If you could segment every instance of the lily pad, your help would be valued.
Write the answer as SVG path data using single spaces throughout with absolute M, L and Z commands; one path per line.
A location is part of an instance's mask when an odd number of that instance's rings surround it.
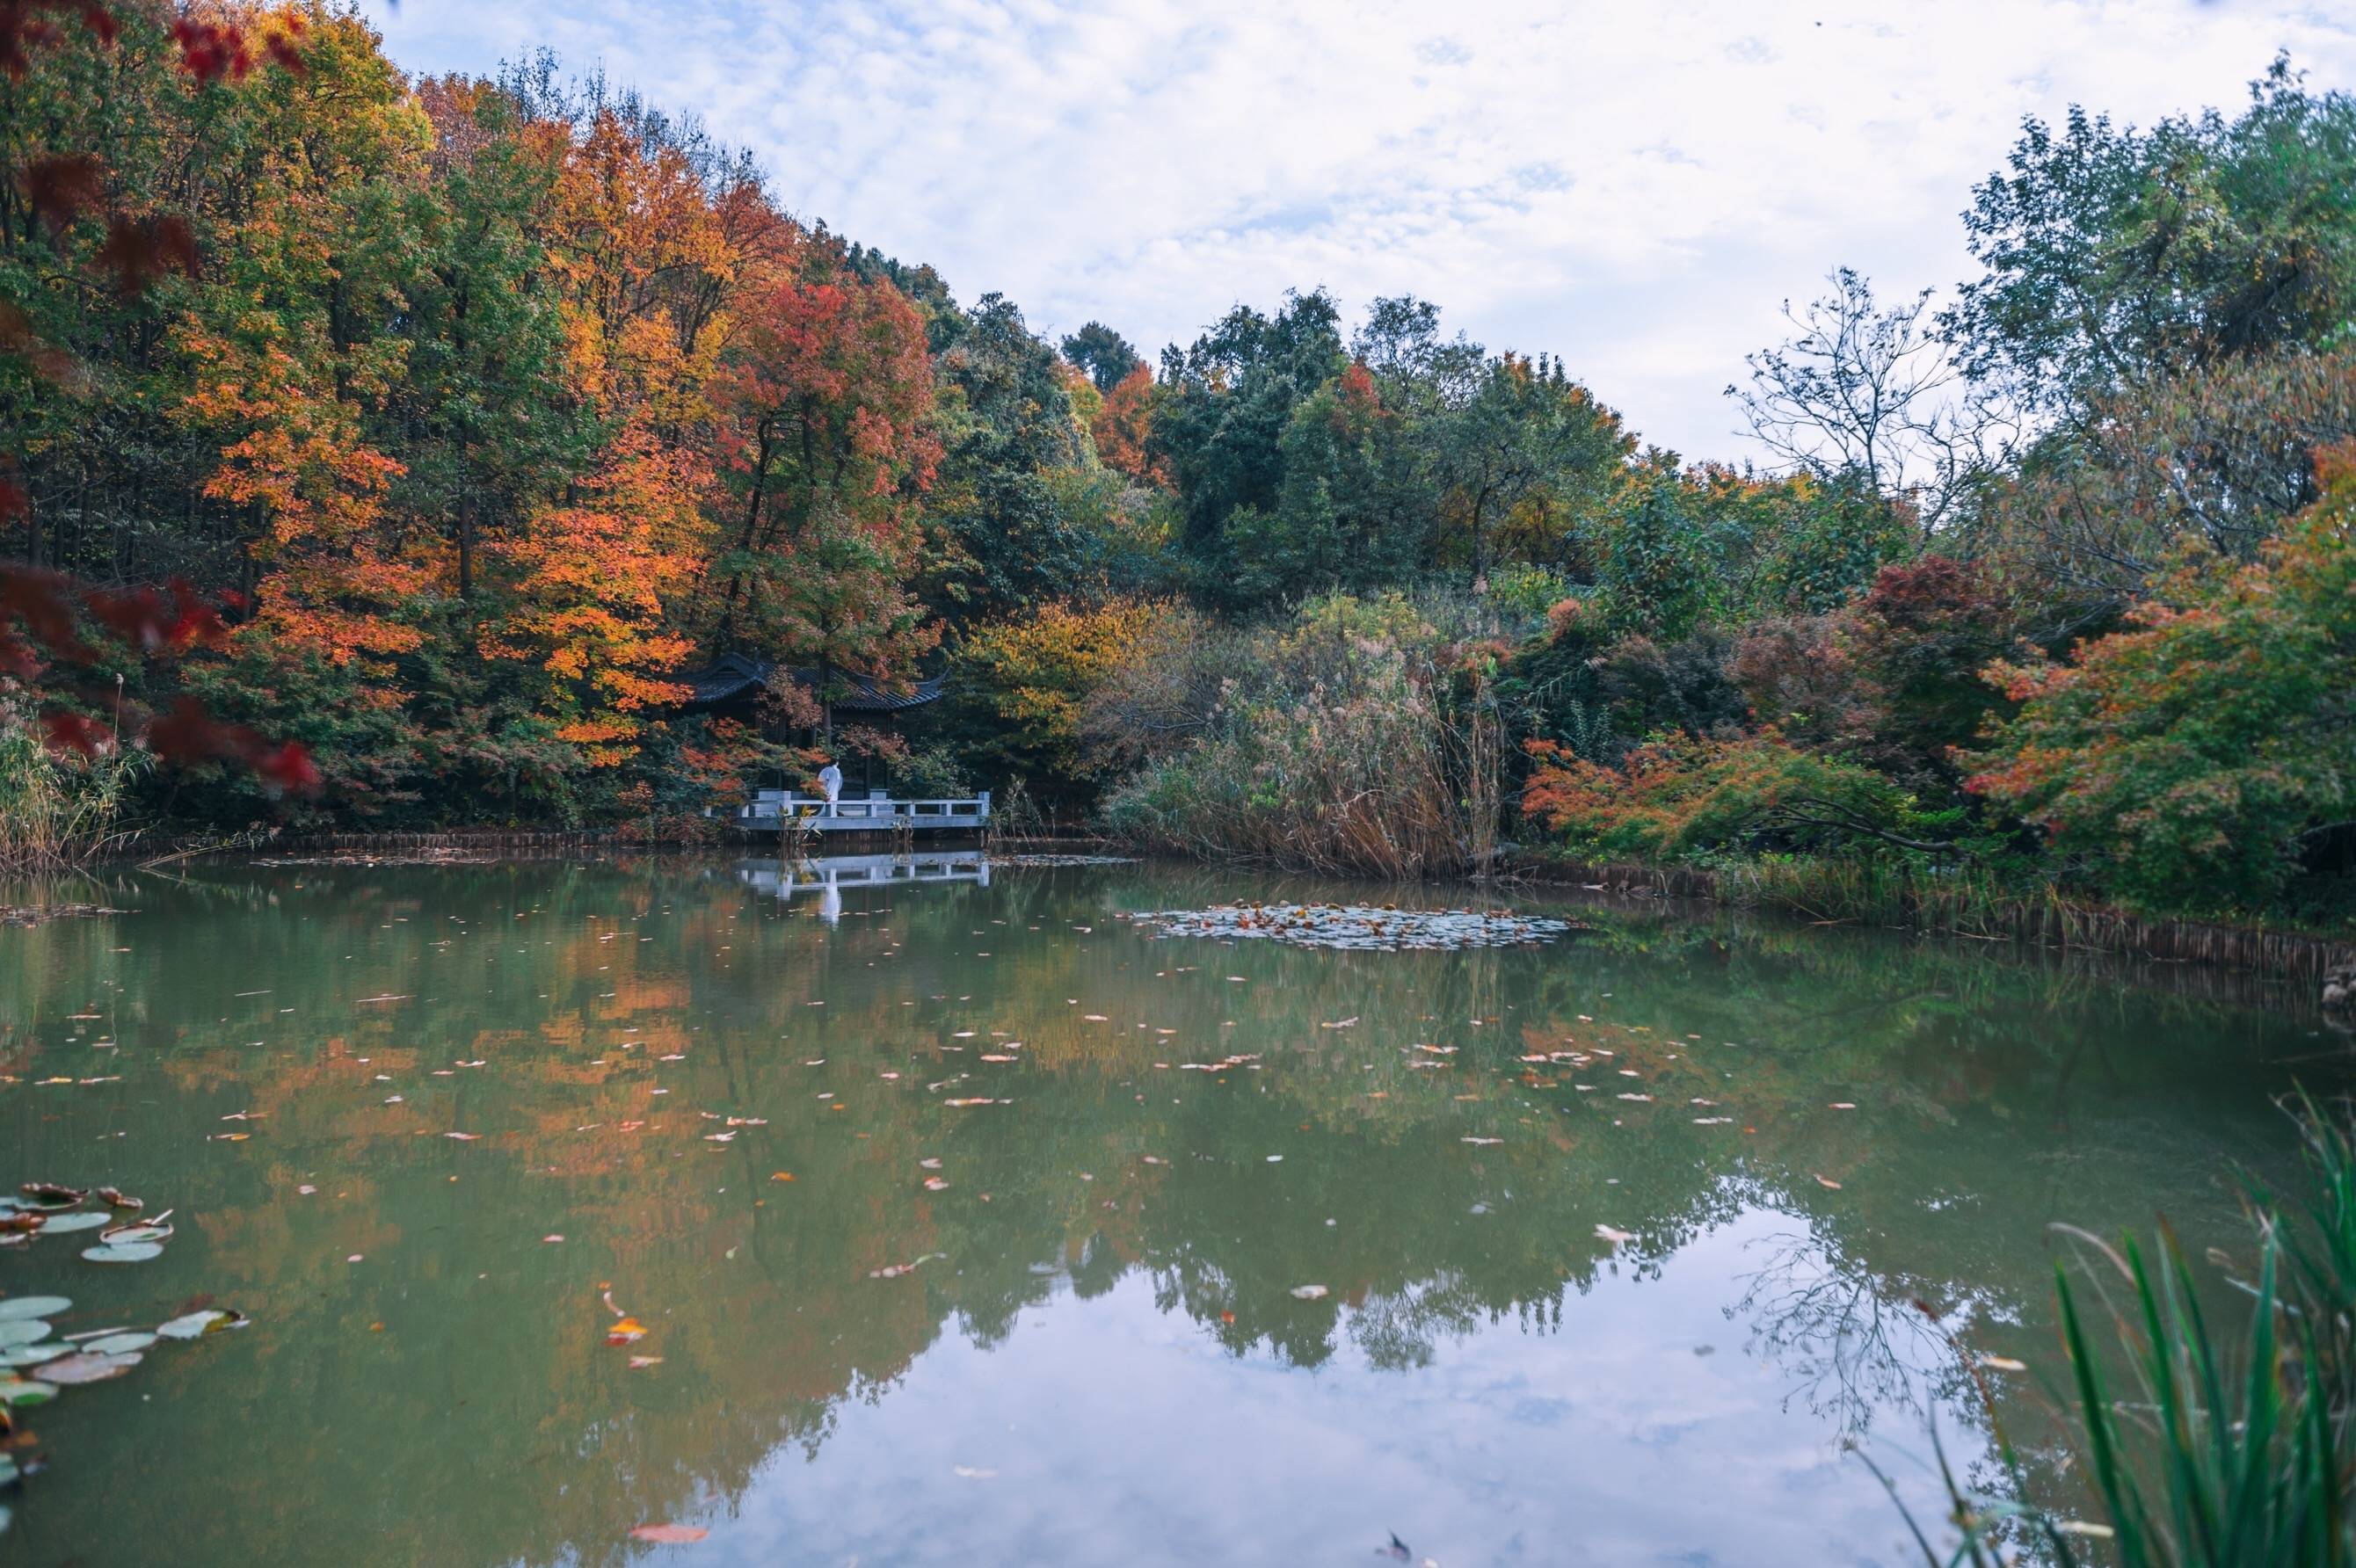
M 148 1241 L 133 1241 L 102 1244 L 84 1249 L 81 1255 L 85 1260 L 102 1263 L 133 1263 L 151 1260 L 162 1254 L 164 1249 L 159 1243 Z
M 49 1341 L 37 1344 L 21 1345 L 0 1350 L 0 1368 L 16 1368 L 39 1364 L 68 1353 L 74 1348 L 65 1342 Z
M 45 1363 L 41 1381 L 57 1385 L 80 1385 L 104 1381 L 125 1374 L 144 1359 L 138 1352 L 111 1355 L 85 1351 Z
M 55 1398 L 58 1391 L 52 1383 L 36 1381 L 0 1381 L 0 1403 L 11 1407 L 44 1403 Z
M 156 1343 L 158 1336 L 151 1332 L 132 1330 L 108 1335 L 85 1342 L 82 1347 L 84 1352 L 113 1355 L 143 1351 Z
M 0 1299 L 0 1322 L 27 1317 L 50 1317 L 69 1310 L 72 1304 L 69 1298 L 53 1296 L 29 1296 Z
M 46 1182 L 23 1183 L 19 1189 L 23 1207 L 46 1211 L 70 1209 L 80 1204 L 87 1195 L 85 1190 Z
M 48 1219 L 39 1233 L 43 1235 L 54 1235 L 102 1227 L 113 1223 L 113 1216 L 98 1211 L 58 1214 Z
M 168 1224 L 154 1221 L 120 1225 L 102 1233 L 101 1240 L 109 1244 L 159 1243 L 174 1235 L 174 1228 Z
M 33 1344 L 48 1338 L 52 1327 L 47 1320 L 32 1318 L 17 1318 L 0 1323 L 0 1349 Z
M 224 1309 L 202 1309 L 177 1317 L 158 1327 L 156 1333 L 163 1338 L 177 1340 L 192 1340 L 209 1333 L 219 1332 L 245 1326 L 247 1320 L 242 1314 Z

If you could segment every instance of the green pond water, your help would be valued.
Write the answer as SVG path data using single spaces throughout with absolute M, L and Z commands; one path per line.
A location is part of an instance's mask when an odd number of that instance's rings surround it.
M 1393 1537 L 1437 1563 L 1877 1563 L 1908 1562 L 1906 1523 L 1857 1451 L 1871 1456 L 1937 1532 L 1930 1431 L 1976 1479 L 1997 1479 L 1965 1354 L 2026 1362 L 1987 1374 L 2047 1500 L 2074 1507 L 2038 1381 L 2061 1371 L 2050 1304 L 2061 1221 L 2110 1234 L 2167 1215 L 2190 1249 L 2247 1250 L 2231 1169 L 2287 1172 L 2296 1143 L 2276 1095 L 2350 1087 L 2346 1049 L 2305 1011 L 2199 981 L 1516 891 L 1490 901 L 1590 924 L 1547 944 L 1394 954 L 1156 935 L 1123 915 L 1241 899 L 1450 899 L 1144 866 L 989 869 L 950 858 L 912 880 L 811 887 L 769 862 L 730 859 L 443 867 L 220 866 L 102 889 L 125 913 L 0 931 L 0 1179 L 118 1186 L 177 1228 L 155 1262 L 105 1266 L 79 1256 L 93 1232 L 0 1250 L 0 1296 L 65 1295 L 54 1334 L 154 1324 L 206 1302 L 248 1313 L 250 1328 L 153 1349 L 126 1375 L 17 1413 L 48 1465 L 11 1493 L 0 1561 L 64 1563 L 1369 1563 Z M 634 1541 L 649 1523 L 708 1530 L 694 1545 Z

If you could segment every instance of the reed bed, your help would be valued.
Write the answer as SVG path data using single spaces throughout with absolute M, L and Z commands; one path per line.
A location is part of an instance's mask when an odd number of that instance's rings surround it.
M 112 748 L 94 756 L 60 755 L 50 751 L 20 715 L 0 710 L 0 871 L 17 874 L 64 869 L 122 850 L 134 837 L 121 825 L 142 761 L 139 754 Z
M 1889 861 L 1792 859 L 1720 869 L 1546 861 L 1524 868 L 1551 880 L 1793 912 L 1825 923 L 1899 926 L 1923 933 L 2236 969 L 2293 980 L 2313 981 L 2356 960 L 2356 944 L 2314 933 L 2255 925 L 2147 916 L 2076 900 L 2051 887 L 2025 889 L 1981 870 L 1933 871 Z
M 1485 871 L 1494 861 L 1504 800 L 1504 725 L 1483 669 L 1461 635 L 1446 633 L 1402 601 L 1338 601 L 1310 608 L 1300 626 L 1269 641 L 1250 688 L 1227 692 L 1217 711 L 1185 746 L 1156 756 L 1107 798 L 1102 815 L 1108 833 L 1137 849 L 1333 874 L 1412 880 Z

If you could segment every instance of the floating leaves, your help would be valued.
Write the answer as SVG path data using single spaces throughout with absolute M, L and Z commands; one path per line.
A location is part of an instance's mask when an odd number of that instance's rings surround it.
M 914 1273 L 922 1264 L 947 1256 L 941 1253 L 926 1253 L 907 1263 L 890 1264 L 869 1272 L 867 1277 L 871 1279 L 892 1279 Z
M 29 1317 L 48 1317 L 56 1316 L 70 1309 L 72 1304 L 69 1298 L 57 1296 L 29 1296 L 0 1299 L 0 1322 Z
M 631 1538 L 641 1541 L 661 1544 L 689 1544 L 702 1541 L 710 1533 L 706 1528 L 671 1523 L 652 1523 L 637 1526 L 628 1532 Z
M 102 1232 L 101 1241 L 112 1244 L 128 1244 L 145 1243 L 158 1243 L 169 1239 L 175 1232 L 174 1228 L 159 1220 L 155 1221 L 135 1222 L 109 1229 Z
M 230 1330 L 244 1327 L 248 1321 L 243 1314 L 231 1310 L 209 1308 L 189 1312 L 160 1325 L 155 1331 L 160 1338 L 176 1340 L 193 1340 L 208 1334 Z
M 144 1357 L 138 1353 L 111 1354 L 82 1351 L 44 1363 L 40 1380 L 57 1385 L 80 1385 L 106 1381 L 123 1375 L 140 1363 Z
M 48 1215 L 46 1224 L 40 1228 L 43 1235 L 55 1235 L 103 1227 L 113 1222 L 111 1215 L 94 1211 Z
M 1322 1285 L 1310 1284 L 1292 1287 L 1289 1294 L 1298 1300 L 1310 1301 L 1321 1299 L 1330 1294 L 1328 1287 Z
M 68 1352 L 73 1347 L 59 1342 L 16 1346 L 0 1351 L 0 1366 L 12 1369 L 40 1364 Z
M 119 1243 L 102 1243 L 84 1249 L 80 1255 L 87 1261 L 109 1264 L 125 1264 L 150 1261 L 161 1255 L 164 1250 L 160 1243 L 152 1241 L 132 1241 Z
M 1469 910 L 1405 911 L 1362 905 L 1215 905 L 1201 911 L 1150 912 L 1132 917 L 1164 937 L 1266 938 L 1298 946 L 1377 951 L 1450 951 L 1547 942 L 1576 929 L 1569 921 Z

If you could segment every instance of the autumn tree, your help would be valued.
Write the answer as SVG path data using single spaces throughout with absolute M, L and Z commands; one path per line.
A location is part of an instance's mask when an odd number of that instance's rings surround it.
M 1990 673 L 2019 709 L 1974 758 L 1970 788 L 2045 828 L 2060 853 L 2084 858 L 2104 886 L 2151 908 L 2254 910 L 2276 897 L 2299 868 L 2304 851 L 2356 825 L 2356 769 L 2351 768 L 2351 694 L 2356 694 L 2356 450 L 2340 447 L 2320 463 L 2322 497 L 2248 564 L 2199 552 L 2161 577 L 2122 630 L 2080 644 L 2068 659 L 1998 664 Z
M 898 678 L 937 635 L 905 586 L 920 544 L 920 498 L 933 482 L 941 450 L 927 423 L 933 411 L 932 379 L 921 319 L 908 301 L 891 286 L 844 274 L 821 259 L 806 276 L 782 277 L 741 304 L 717 396 L 724 419 L 722 456 L 734 517 L 724 519 L 725 545 L 710 568 L 715 641 L 816 666 L 828 700 L 838 671 Z

